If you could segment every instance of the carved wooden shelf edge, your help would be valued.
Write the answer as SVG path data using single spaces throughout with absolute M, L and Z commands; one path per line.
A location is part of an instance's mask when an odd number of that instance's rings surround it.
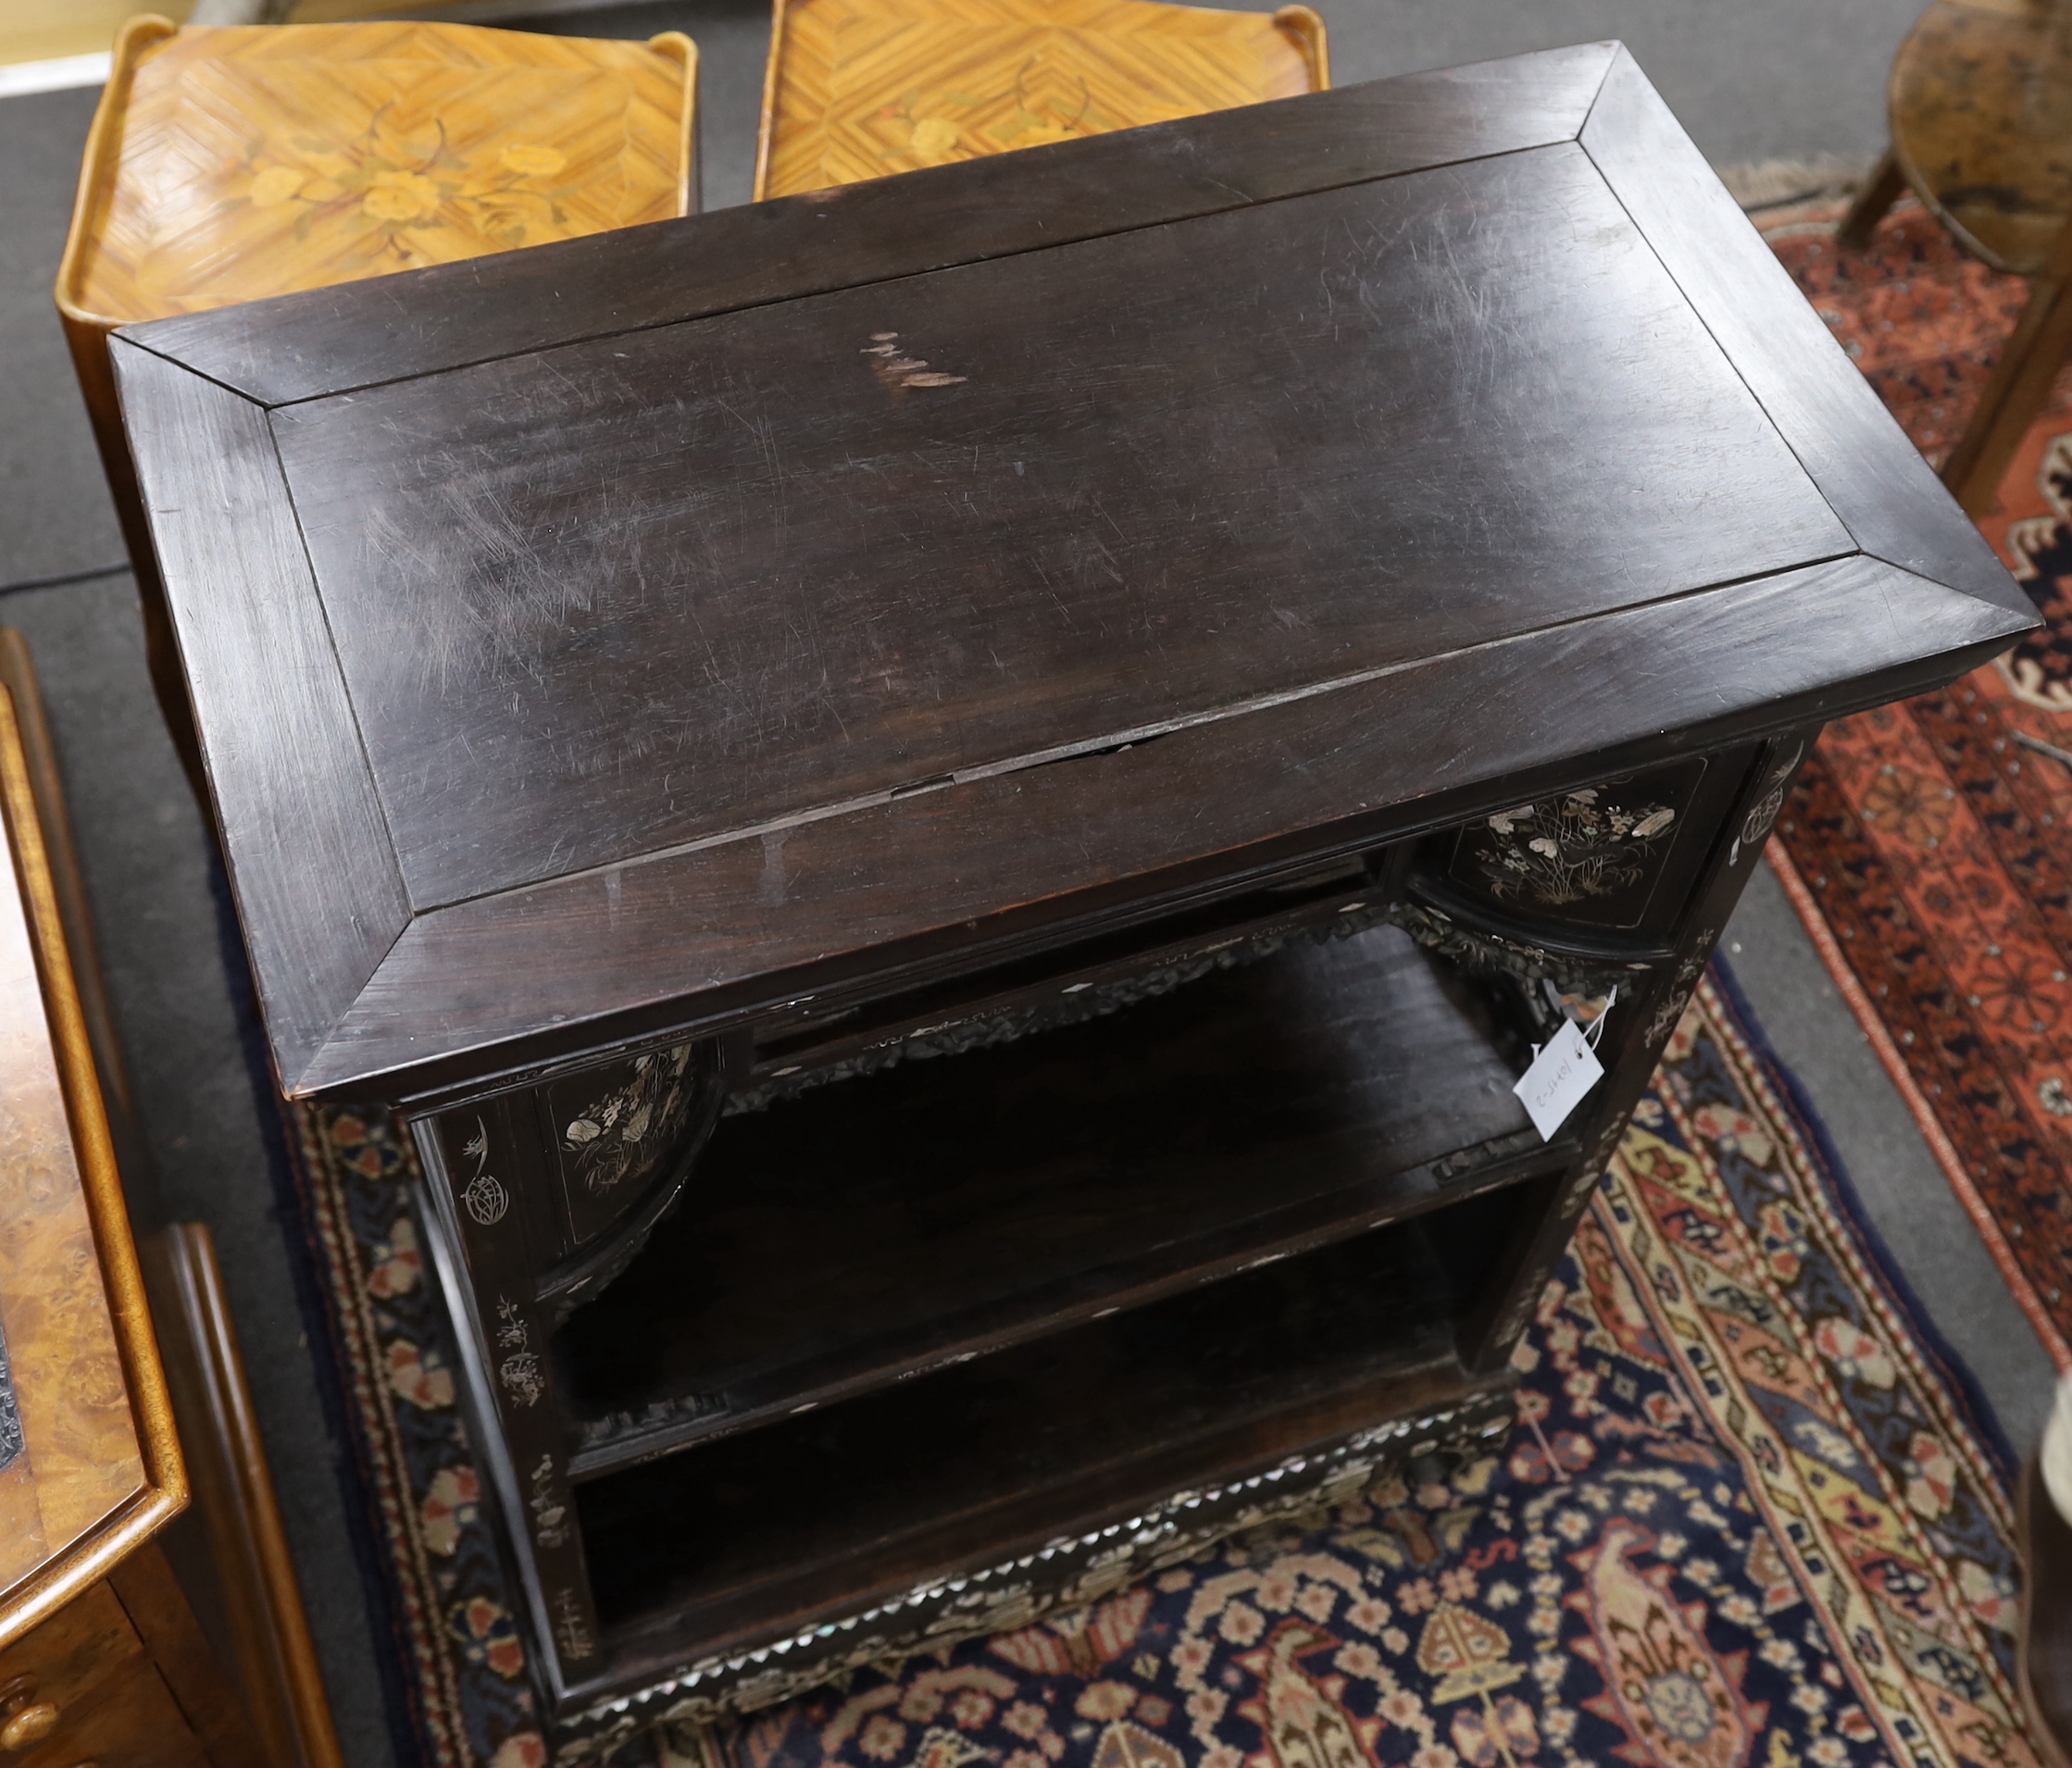
M 749 1651 L 702 1659 L 633 1697 L 601 1704 L 568 1721 L 570 1738 L 555 1754 L 559 1768 L 601 1761 L 641 1726 L 662 1722 L 700 1723 L 775 1704 L 848 1671 L 1027 1625 L 1047 1613 L 1086 1604 L 1247 1529 L 1350 1501 L 1401 1463 L 1429 1454 L 1460 1455 L 1507 1434 L 1514 1419 L 1509 1382 L 1491 1376 L 1485 1389 L 1456 1404 L 1366 1427 L 1333 1445 L 1207 1488 L 1178 1490 L 1132 1515 L 962 1575 L 925 1583 L 855 1615 L 810 1628 Z M 1054 1587 L 1042 1591 L 1018 1575 L 1042 1565 Z

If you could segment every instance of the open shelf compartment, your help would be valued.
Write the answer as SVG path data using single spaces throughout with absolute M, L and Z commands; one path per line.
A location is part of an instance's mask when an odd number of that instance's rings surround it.
M 612 1473 L 577 1487 L 577 1509 L 611 1675 L 678 1662 L 688 1642 L 705 1651 L 746 1647 L 993 1557 L 1017 1552 L 1231 1471 L 1255 1467 L 1476 1387 L 1456 1358 L 1455 1332 L 1499 1281 L 1510 1249 L 1550 1203 L 1553 1178 L 1479 1196 L 1302 1255 L 679 1454 Z
M 557 1335 L 560 1388 L 579 1426 L 572 1472 L 580 1478 L 701 1443 L 935 1366 L 1088 1321 L 1555 1167 L 1574 1151 L 1541 1142 L 1510 1089 L 1529 1056 L 1524 1014 L 1508 984 L 1474 982 L 1391 926 L 1346 939 L 1308 940 L 1105 1017 L 947 1059 L 911 1062 L 721 1121 L 681 1204 L 624 1276 Z

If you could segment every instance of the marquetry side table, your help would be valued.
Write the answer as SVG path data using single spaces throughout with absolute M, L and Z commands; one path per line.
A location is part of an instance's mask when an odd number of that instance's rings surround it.
M 83 904 L 31 667 L 19 634 L 0 628 L 0 811 L 10 864 L 0 877 L 0 1762 L 30 1768 L 339 1768 L 339 1757 L 206 1228 L 176 1224 L 136 1244 L 119 1153 L 132 1147 L 124 1084 L 88 941 Z
M 124 26 L 88 142 L 56 297 L 140 585 L 155 687 L 193 774 L 193 733 L 110 380 L 106 339 L 115 327 L 684 216 L 696 208 L 696 48 L 680 32 L 628 43 L 409 22 L 182 29 L 147 14 Z
M 754 188 L 758 200 L 1326 89 L 1329 82 L 1325 24 L 1307 5 L 1288 5 L 1270 14 L 1127 0 L 775 0 Z

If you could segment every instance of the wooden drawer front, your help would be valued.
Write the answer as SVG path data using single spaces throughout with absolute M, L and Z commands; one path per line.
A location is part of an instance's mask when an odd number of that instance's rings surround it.
M 26 1757 L 6 1759 L 9 1768 L 19 1760 L 22 1768 L 76 1768 L 90 1762 L 98 1768 L 201 1768 L 209 1759 L 152 1662 L 139 1659 L 68 1707 L 52 1735 Z
M 69 1722 L 76 1708 L 84 1712 L 84 1698 L 116 1673 L 130 1670 L 145 1661 L 145 1650 L 129 1617 L 107 1583 L 96 1583 L 59 1612 L 0 1653 L 0 1684 L 23 1674 L 36 1678 L 35 1700 L 55 1703 Z M 10 1764 L 17 1758 L 0 1757 Z

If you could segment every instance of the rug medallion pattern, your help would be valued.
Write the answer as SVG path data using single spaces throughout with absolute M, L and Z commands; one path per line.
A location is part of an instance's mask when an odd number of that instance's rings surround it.
M 1264 1527 L 1088 1609 L 849 1678 L 717 1730 L 662 1724 L 626 1740 L 612 1758 L 626 1768 L 1590 1768 L 1614 1762 L 1693 1768 L 2029 1768 L 2009 1672 L 2016 1587 L 2004 1455 L 1941 1352 L 1868 1256 L 1829 1164 L 1722 991 L 1707 982 L 1682 1022 L 1621 1153 L 1520 1349 L 1521 1419 L 1505 1450 L 1415 1489 L 1397 1476 L 1338 1509 Z M 304 1187 L 368 1488 L 379 1500 L 377 1558 L 390 1597 L 414 1744 L 425 1762 L 534 1768 L 549 1761 L 506 1583 L 490 1536 L 409 1203 L 408 1153 L 380 1114 L 331 1109 L 303 1114 Z
M 1828 728 L 1779 825 L 1770 851 L 1825 956 L 1909 1103 L 1951 1181 L 2060 1365 L 2072 1365 L 2072 379 L 2061 378 L 2050 408 L 2025 440 L 1983 529 L 2050 625 L 1952 690 L 1844 719 Z M 1939 463 L 1960 433 L 1994 356 L 2027 299 L 2026 284 L 1972 263 L 1918 207 L 1899 210 L 1861 255 L 1834 246 L 1834 208 L 1782 218 L 1766 230 L 1780 258 L 1928 458 Z

